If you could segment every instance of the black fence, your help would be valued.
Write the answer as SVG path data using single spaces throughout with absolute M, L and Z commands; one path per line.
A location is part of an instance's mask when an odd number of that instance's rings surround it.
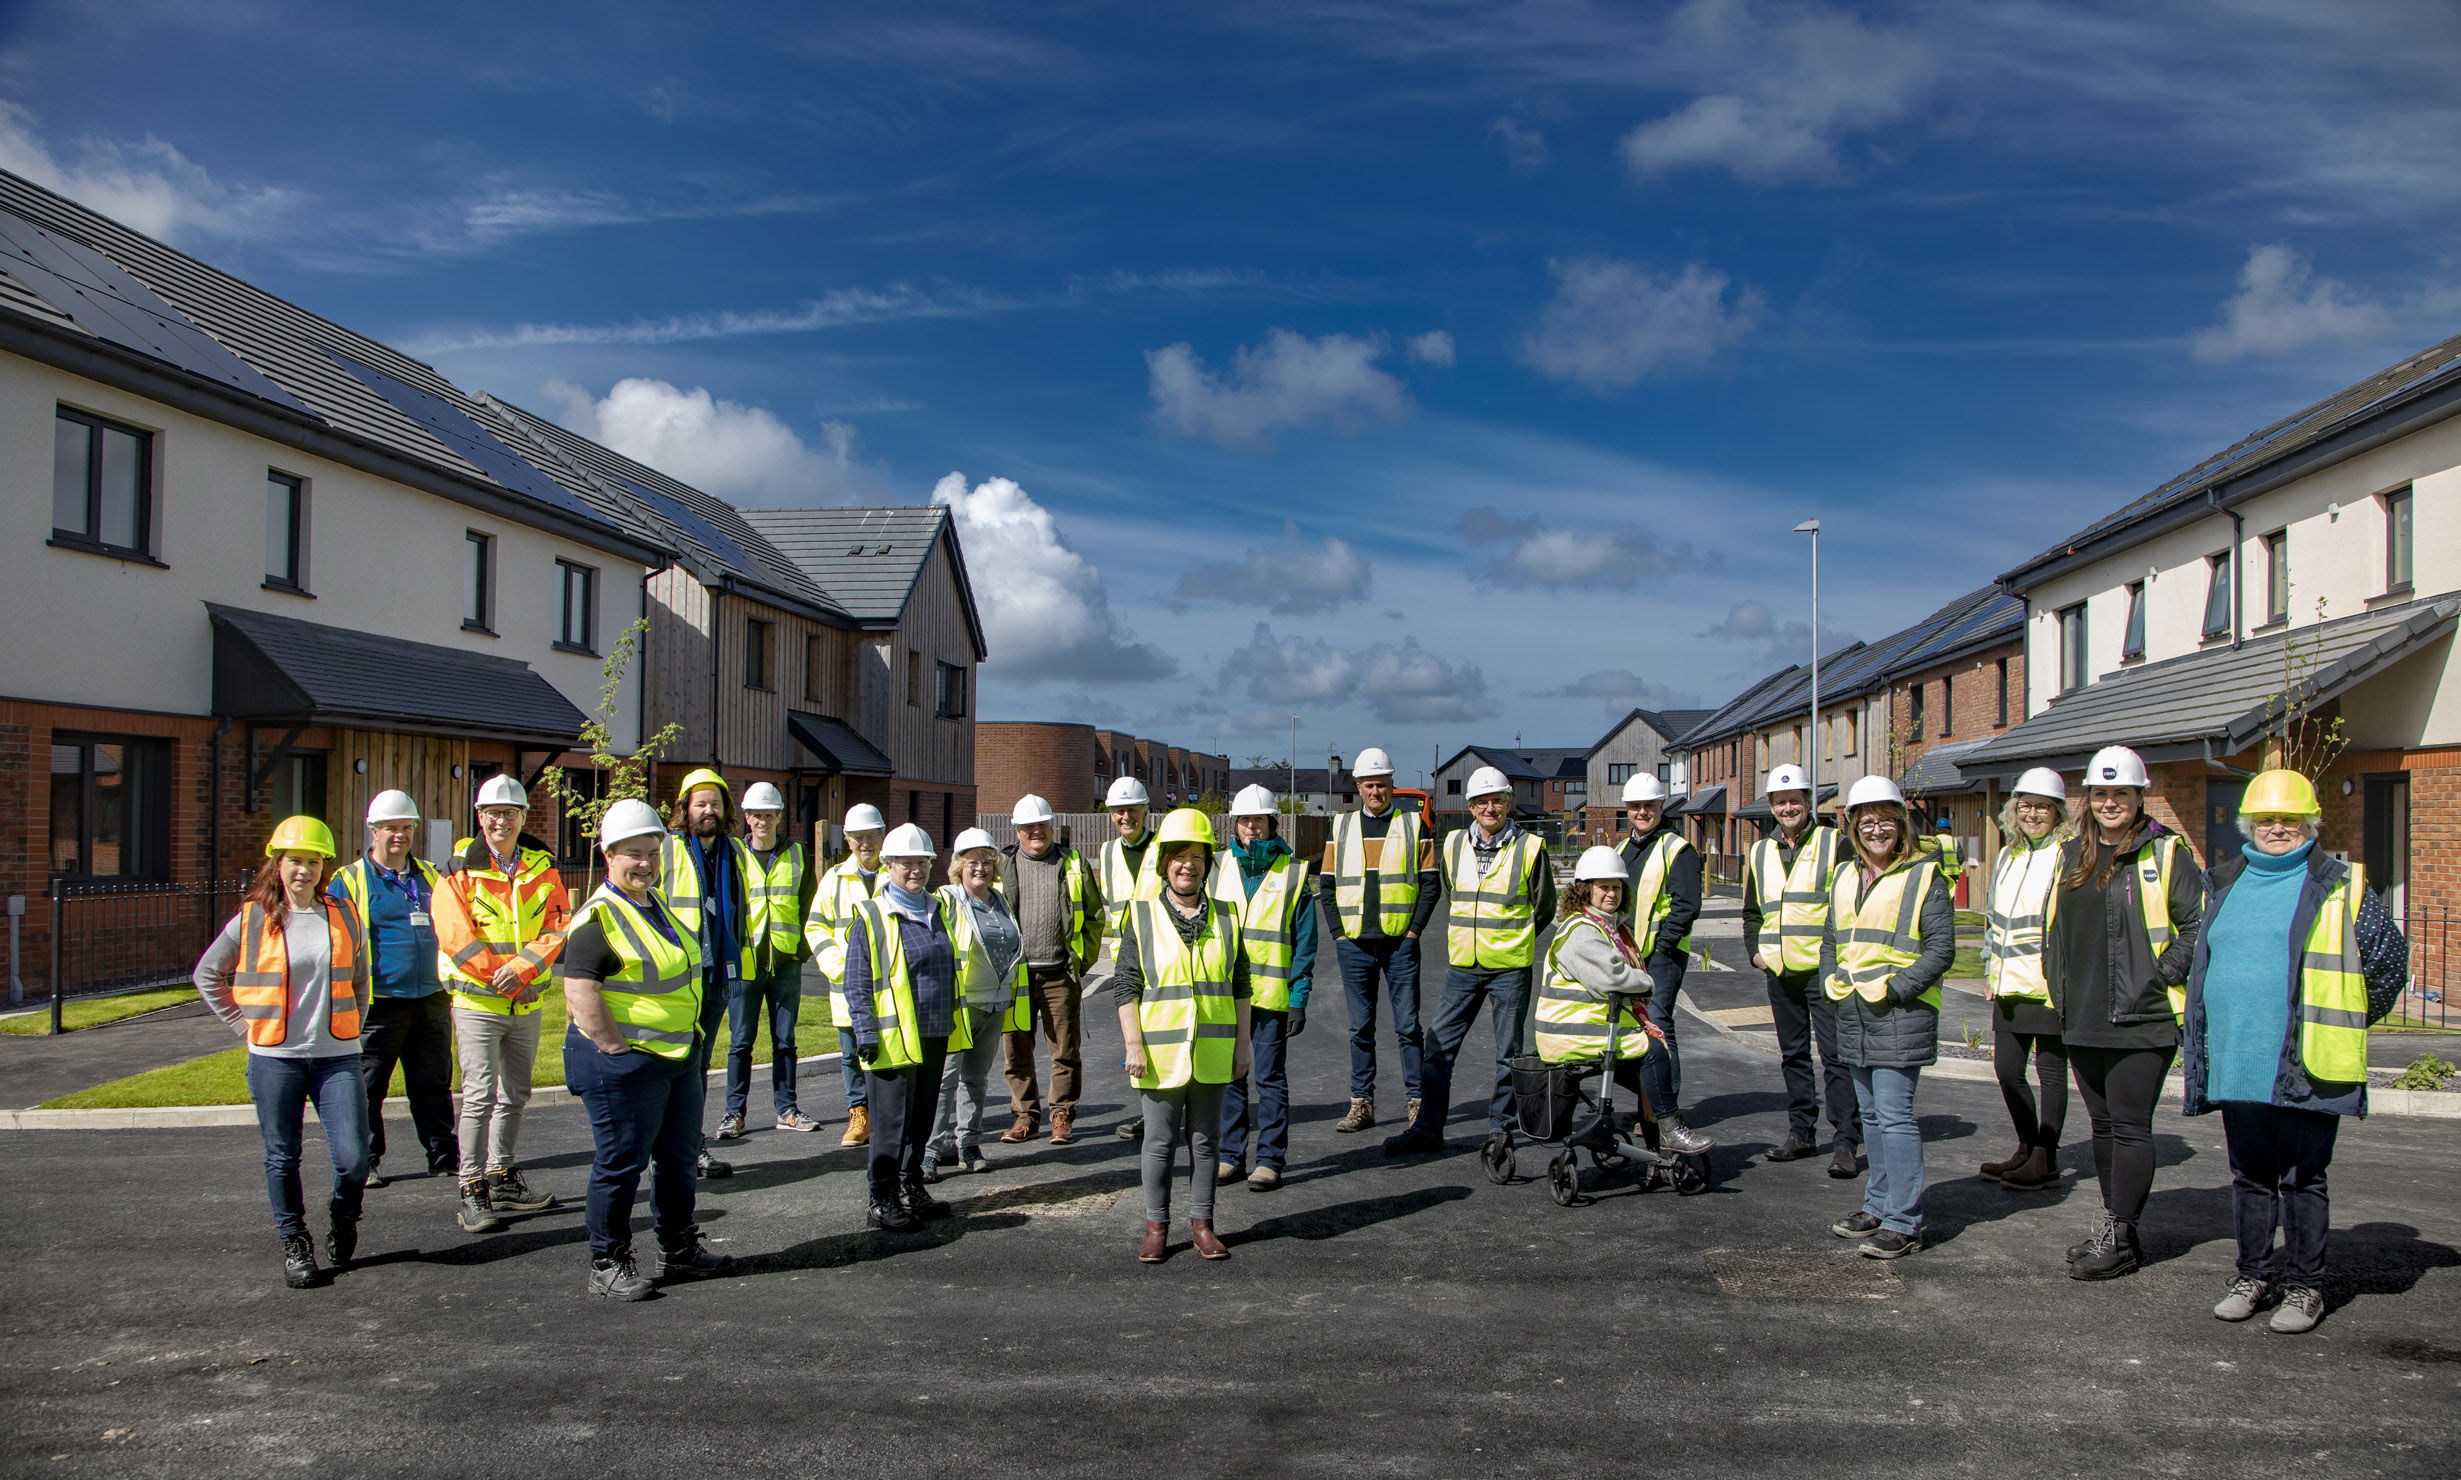
M 2461 1013 L 2454 1010 L 2449 954 L 2454 924 L 2449 906 L 2421 904 L 2410 905 L 2402 922 L 2409 949 L 2409 988 L 2387 1021 L 2444 1028 L 2461 1027 Z
M 137 883 L 54 879 L 48 889 L 48 920 L 28 921 L 41 944 L 20 967 L 31 989 L 39 971 L 45 994 L 57 1000 L 188 981 L 198 958 L 237 906 L 247 886 L 247 879 L 181 883 Z

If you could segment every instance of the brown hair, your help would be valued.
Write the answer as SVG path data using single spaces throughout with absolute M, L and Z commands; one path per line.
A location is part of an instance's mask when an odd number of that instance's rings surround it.
M 278 874 L 278 866 L 284 854 L 276 854 L 266 858 L 243 897 L 243 903 L 255 904 L 269 916 L 278 917 L 288 908 L 286 892 Z M 335 860 L 325 857 L 321 862 L 318 885 L 319 894 L 330 879 Z
M 1892 853 L 1878 862 L 1884 871 L 1911 857 L 1917 848 L 1910 812 L 1903 803 L 1889 801 L 1874 801 L 1848 810 L 1846 831 L 1857 861 L 1869 864 L 1860 835 L 1858 813 L 1868 808 L 1887 808 L 1893 812 L 1898 822 L 1897 844 Z
M 1576 880 L 1566 885 L 1562 893 L 1562 909 L 1559 913 L 1584 911 L 1593 908 L 1597 880 Z
M 2107 888 L 2118 867 L 2122 849 L 2114 848 L 2108 861 L 2097 870 L 2095 865 L 2100 858 L 2100 822 L 2090 812 L 2090 787 L 2086 807 L 2077 818 L 2073 844 L 2075 851 L 2060 881 L 2061 890 L 2071 892 L 2084 888 L 2090 879 L 2095 888 Z M 2136 815 L 2126 830 L 2131 836 L 2147 822 L 2143 788 L 2130 788 L 2137 791 Z
M 731 791 L 727 788 L 704 782 L 693 791 L 715 790 L 722 799 L 722 836 L 732 836 L 740 830 L 742 819 Z M 666 815 L 667 828 L 674 832 L 690 832 L 688 814 L 692 793 L 681 793 L 672 801 Z M 788 833 L 782 819 L 781 837 Z

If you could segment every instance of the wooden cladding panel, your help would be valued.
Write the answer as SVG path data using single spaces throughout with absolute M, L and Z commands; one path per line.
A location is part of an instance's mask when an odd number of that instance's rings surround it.
M 680 723 L 683 729 L 666 753 L 671 757 L 708 757 L 712 746 L 711 624 L 713 613 L 709 592 L 687 571 L 672 565 L 649 581 L 651 625 L 642 653 L 649 687 L 645 734 L 653 734 L 670 722 Z
M 885 729 L 866 731 L 889 753 L 899 777 L 971 786 L 974 779 L 974 684 L 979 675 L 963 605 L 945 541 L 937 543 L 883 661 L 875 654 L 874 662 L 882 671 Z M 937 665 L 942 660 L 968 669 L 968 711 L 961 720 L 935 717 Z M 921 667 L 911 689 L 918 703 L 909 704 L 908 666 L 918 653 Z
M 358 852 L 367 808 L 377 791 L 402 789 L 415 800 L 426 818 L 450 820 L 461 832 L 469 831 L 467 766 L 470 759 L 470 741 L 461 738 L 336 728 L 332 730 L 327 765 L 327 812 L 345 856 Z M 464 779 L 452 776 L 454 767 L 465 767 Z M 367 763 L 364 775 L 357 768 L 360 761 Z M 416 846 L 426 846 L 422 835 Z

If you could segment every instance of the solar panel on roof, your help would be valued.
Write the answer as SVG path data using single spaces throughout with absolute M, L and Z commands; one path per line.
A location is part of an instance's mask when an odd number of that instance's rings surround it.
M 10 274 L 95 336 L 305 414 L 313 414 L 290 393 L 239 358 L 95 248 L 43 228 L 12 212 L 0 210 L 0 259 Z
M 609 524 L 605 517 L 522 457 L 452 404 L 422 389 L 349 357 L 327 350 L 330 358 L 452 451 L 504 487 L 596 524 Z
M 624 486 L 638 495 L 683 532 L 694 539 L 718 559 L 740 574 L 760 577 L 764 572 L 738 543 L 714 527 L 696 510 L 682 501 L 658 492 L 631 479 L 618 479 Z

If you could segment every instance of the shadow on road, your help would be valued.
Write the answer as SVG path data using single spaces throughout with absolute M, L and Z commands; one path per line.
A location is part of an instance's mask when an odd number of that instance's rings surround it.
M 1221 1235 L 1224 1243 L 1233 1246 L 1285 1238 L 1318 1241 L 1336 1237 L 1391 1220 L 1421 1213 L 1472 1197 L 1472 1188 L 1462 1185 L 1445 1185 L 1366 1199 L 1269 1218 L 1240 1231 Z

